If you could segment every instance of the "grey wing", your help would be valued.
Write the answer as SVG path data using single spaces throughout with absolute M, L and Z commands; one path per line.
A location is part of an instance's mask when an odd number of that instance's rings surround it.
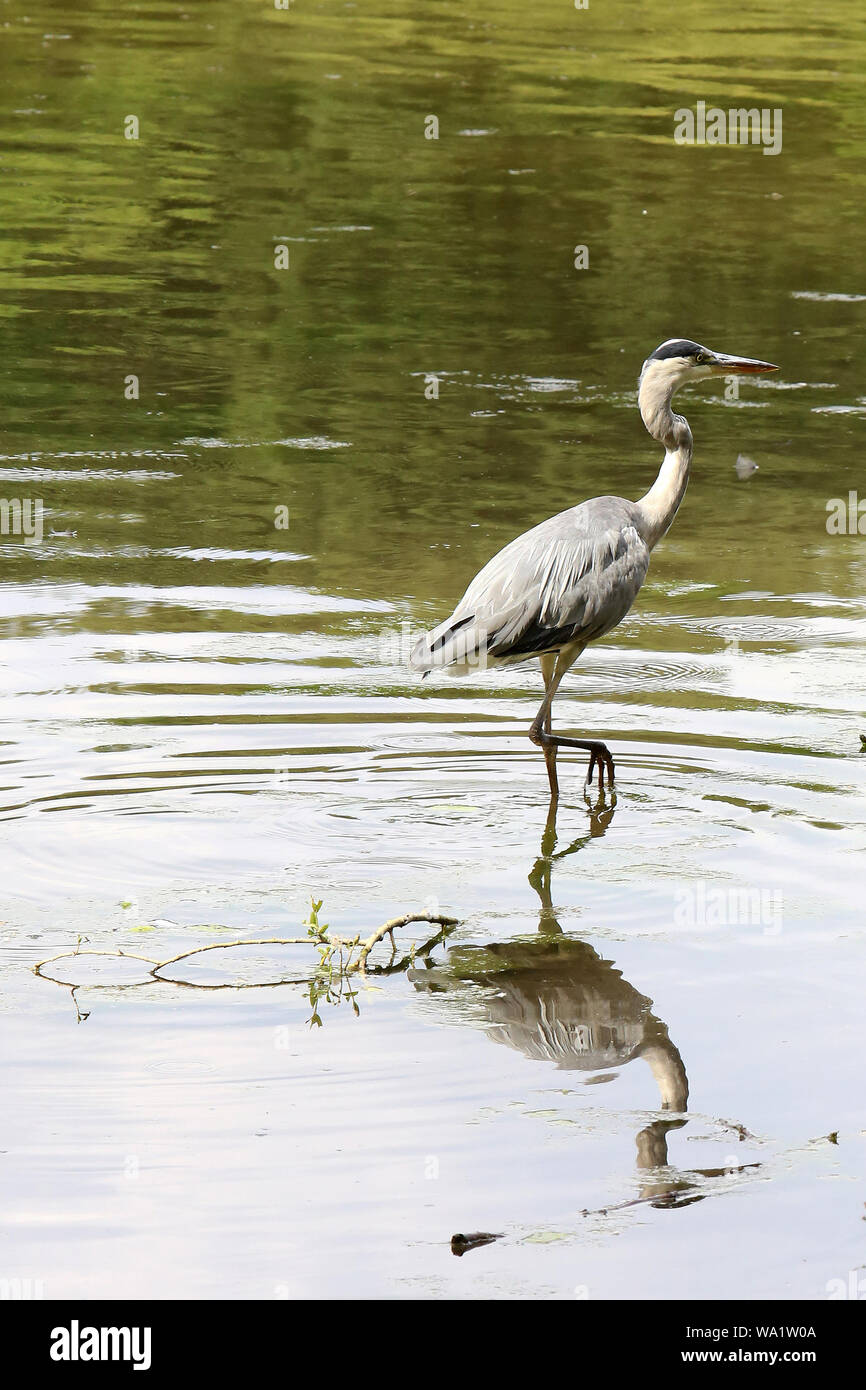
M 646 576 L 651 555 L 636 526 L 635 505 L 623 499 L 604 497 L 585 502 L 542 523 L 504 547 L 474 578 L 451 617 L 417 642 L 409 661 L 415 669 L 428 670 L 441 666 L 473 667 L 478 665 L 483 654 L 495 661 L 518 661 L 577 642 L 585 643 L 599 638 L 619 623 L 630 608 Z

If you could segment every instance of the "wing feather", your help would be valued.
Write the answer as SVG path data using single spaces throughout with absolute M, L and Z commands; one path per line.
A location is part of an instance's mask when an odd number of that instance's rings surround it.
M 597 639 L 619 623 L 630 608 L 647 574 L 650 554 L 636 524 L 639 519 L 633 502 L 606 496 L 592 500 L 553 517 L 507 544 L 474 578 L 451 616 L 416 644 L 409 662 L 415 669 L 426 670 L 446 665 L 469 669 L 487 658 L 495 662 L 520 660 L 576 642 L 584 643 Z

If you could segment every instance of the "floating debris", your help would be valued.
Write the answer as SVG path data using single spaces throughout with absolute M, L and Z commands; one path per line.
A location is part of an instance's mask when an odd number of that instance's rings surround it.
M 866 301 L 866 295 L 855 293 L 842 293 L 807 291 L 791 291 L 791 297 L 798 299 L 811 300 L 821 302 L 835 302 L 856 303 Z
M 502 1237 L 502 1233 L 475 1232 L 470 1234 L 456 1233 L 451 1238 L 451 1253 L 460 1257 L 468 1251 L 494 1242 Z
M 751 477 L 758 470 L 759 466 L 754 460 L 743 454 L 739 454 L 735 464 L 735 468 L 737 475 L 740 480 L 745 480 Z

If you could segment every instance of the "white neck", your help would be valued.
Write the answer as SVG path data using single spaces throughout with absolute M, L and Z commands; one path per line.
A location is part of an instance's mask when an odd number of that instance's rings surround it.
M 691 431 L 685 418 L 672 412 L 670 403 L 673 393 L 681 382 L 679 375 L 664 362 L 652 362 L 641 378 L 638 401 L 642 419 L 649 433 L 665 445 L 666 453 L 655 483 L 637 503 L 643 524 L 641 528 L 643 537 L 650 549 L 664 536 L 673 521 L 687 488 L 693 443 Z

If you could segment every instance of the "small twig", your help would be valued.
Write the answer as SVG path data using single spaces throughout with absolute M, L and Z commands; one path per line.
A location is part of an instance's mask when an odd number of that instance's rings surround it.
M 397 952 L 393 933 L 396 929 L 416 921 L 424 921 L 439 925 L 443 930 L 457 924 L 457 919 L 437 914 L 423 913 L 421 914 L 407 914 L 384 923 L 364 941 L 357 961 L 349 968 L 353 972 L 357 970 L 364 974 L 367 959 L 373 947 L 387 935 L 391 937 L 392 957 Z
M 169 966 L 180 962 L 194 955 L 218 949 L 226 949 L 264 945 L 310 945 L 312 940 L 308 937 L 297 938 L 275 938 L 241 939 L 235 941 L 211 943 L 181 952 L 165 960 L 155 963 L 153 970 L 149 972 L 156 979 L 163 978 L 157 973 Z
M 84 956 L 98 956 L 116 958 L 121 957 L 125 959 L 139 960 L 157 967 L 159 962 L 147 957 L 117 950 L 113 951 L 93 950 L 81 951 L 77 949 L 61 953 L 38 962 L 33 968 L 35 975 L 43 975 L 43 967 L 64 959 L 74 959 Z M 53 978 L 44 974 L 43 978 Z

